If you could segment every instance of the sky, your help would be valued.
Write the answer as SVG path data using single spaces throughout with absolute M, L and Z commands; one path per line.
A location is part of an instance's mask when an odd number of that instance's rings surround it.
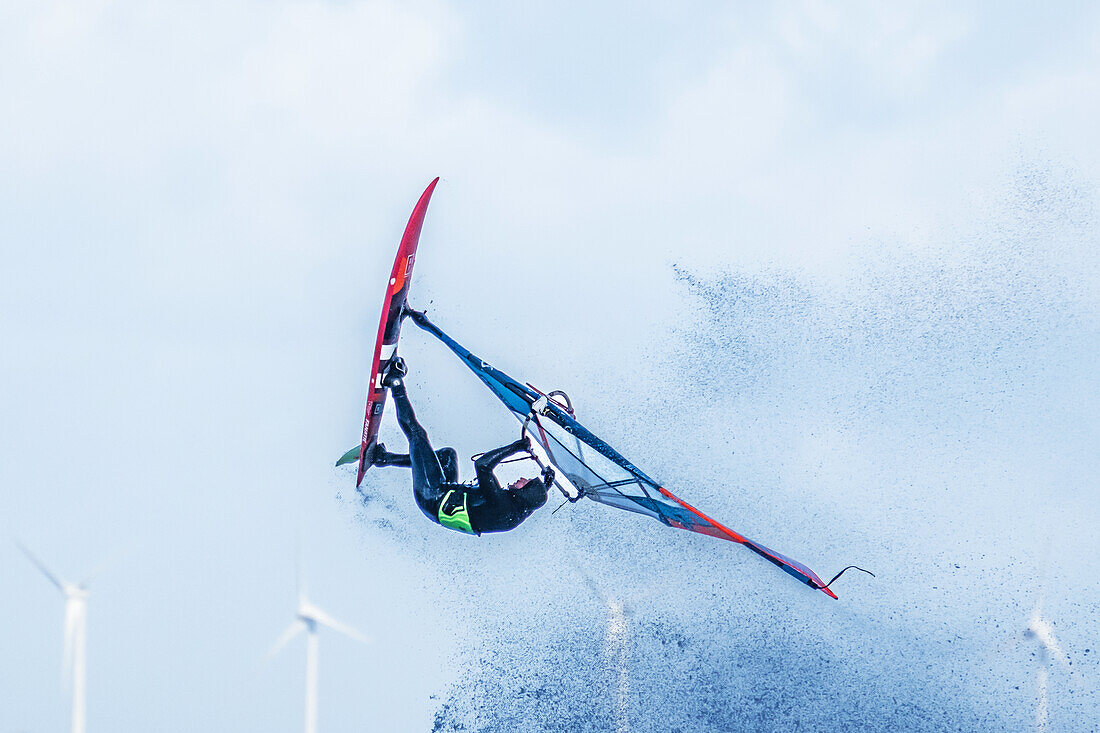
M 62 599 L 17 549 L 20 540 L 66 579 L 92 573 L 88 628 L 88 731 L 294 730 L 301 727 L 305 647 L 299 639 L 269 661 L 264 655 L 294 614 L 296 577 L 319 607 L 371 637 L 369 645 L 321 633 L 320 730 L 394 730 L 1034 730 L 1039 657 L 1022 630 L 1039 600 L 1071 662 L 1050 668 L 1050 729 L 1087 731 L 1100 714 L 1096 558 L 1099 322 L 1100 12 L 1089 3 L 686 3 L 192 2 L 8 0 L 0 5 L 0 380 L 0 487 L 0 733 L 64 730 Z M 371 474 L 363 496 L 333 461 L 358 440 L 381 288 L 412 205 L 433 177 L 441 176 L 423 231 L 411 301 L 472 350 L 518 378 L 570 392 L 584 423 L 687 501 L 827 576 L 851 562 L 876 572 L 837 581 L 838 603 L 808 590 L 740 548 L 591 505 L 538 513 L 513 533 L 473 540 L 429 524 L 413 505 L 407 474 L 392 469 Z M 402 339 L 412 398 L 432 438 L 468 456 L 515 439 L 515 422 L 438 346 L 414 331 Z M 390 449 L 403 443 L 392 420 L 382 427 Z M 606 598 L 629 606 L 615 622 Z

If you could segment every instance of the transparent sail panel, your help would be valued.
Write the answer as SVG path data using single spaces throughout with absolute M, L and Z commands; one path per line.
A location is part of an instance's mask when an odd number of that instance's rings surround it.
M 565 473 L 586 498 L 622 509 L 642 514 L 663 521 L 663 506 L 668 506 L 652 484 L 612 461 L 550 419 L 542 418 L 536 424 L 532 424 L 530 432 L 543 446 L 556 466 Z

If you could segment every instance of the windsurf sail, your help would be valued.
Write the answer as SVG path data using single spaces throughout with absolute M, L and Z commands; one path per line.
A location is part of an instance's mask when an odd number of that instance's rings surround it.
M 527 427 L 529 433 L 538 440 L 554 464 L 585 497 L 593 501 L 650 517 L 668 526 L 683 529 L 742 544 L 796 579 L 836 599 L 837 597 L 822 579 L 806 566 L 742 535 L 702 513 L 661 486 L 573 417 L 571 405 L 551 399 L 529 385 L 522 384 L 470 352 L 435 325 L 423 313 L 411 312 L 409 317 L 422 329 L 439 340 L 458 356 L 520 421 L 532 421 Z M 532 406 L 536 404 L 541 412 L 532 412 Z

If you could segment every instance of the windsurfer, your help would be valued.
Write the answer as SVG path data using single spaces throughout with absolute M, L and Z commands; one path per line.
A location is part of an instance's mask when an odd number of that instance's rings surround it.
M 531 444 L 526 435 L 518 441 L 485 453 L 475 460 L 476 480 L 464 483 L 458 481 L 458 460 L 456 451 L 450 447 L 434 450 L 424 429 L 417 420 L 403 380 L 408 371 L 403 359 L 395 356 L 387 365 L 381 379 L 393 397 L 399 424 L 409 443 L 409 454 L 388 453 L 382 443 L 375 443 L 366 457 L 373 466 L 405 466 L 411 468 L 414 497 L 417 504 L 428 518 L 446 527 L 471 534 L 508 531 L 518 526 L 532 513 L 546 503 L 548 490 L 554 479 L 553 468 L 544 469 L 541 476 L 532 479 L 522 478 L 502 489 L 492 469 L 505 460 L 519 453 L 530 452 Z

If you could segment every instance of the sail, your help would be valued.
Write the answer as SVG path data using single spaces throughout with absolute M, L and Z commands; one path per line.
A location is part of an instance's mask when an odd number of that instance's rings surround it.
M 545 395 L 532 387 L 520 383 L 467 350 L 420 313 L 413 312 L 409 315 L 419 327 L 438 339 L 454 352 L 518 419 L 525 421 L 530 417 L 529 431 L 545 449 L 555 466 L 590 500 L 653 518 L 668 526 L 683 529 L 742 544 L 798 580 L 834 598 L 838 598 L 817 575 L 806 566 L 747 538 L 705 515 L 664 488 L 574 418 L 568 405 L 549 398 L 541 414 L 532 414 L 532 405 Z

